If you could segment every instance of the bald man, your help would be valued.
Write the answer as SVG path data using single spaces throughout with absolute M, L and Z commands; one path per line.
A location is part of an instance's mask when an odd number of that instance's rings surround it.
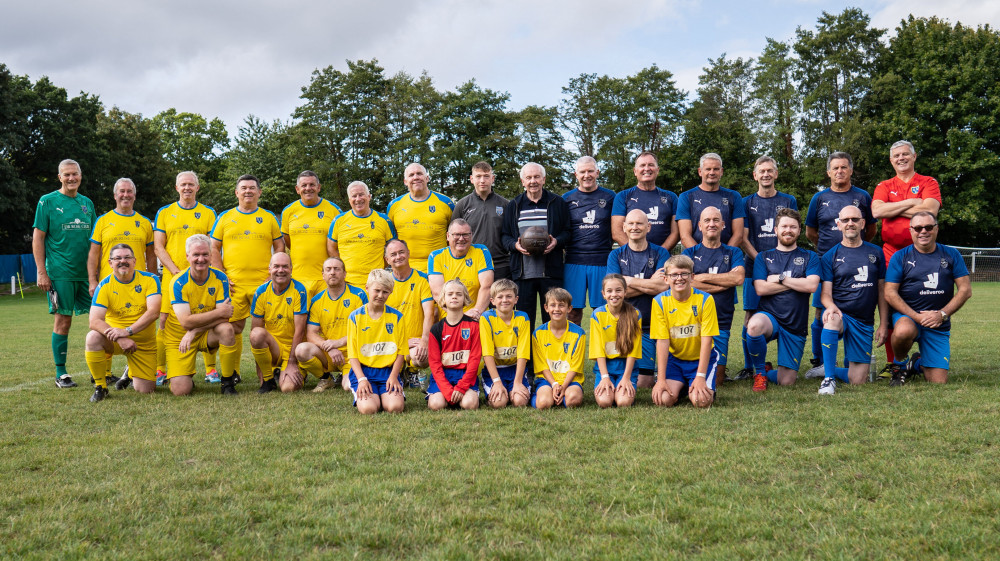
M 305 340 L 306 325 L 308 317 L 308 304 L 306 290 L 302 284 L 292 278 L 292 263 L 289 255 L 281 251 L 272 255 L 268 268 L 269 280 L 258 287 L 254 294 L 251 312 L 252 317 L 250 339 L 252 353 L 259 371 L 258 375 L 261 383 L 258 393 L 267 393 L 279 387 L 283 393 L 301 389 L 304 379 L 298 367 L 298 361 L 292 350 Z

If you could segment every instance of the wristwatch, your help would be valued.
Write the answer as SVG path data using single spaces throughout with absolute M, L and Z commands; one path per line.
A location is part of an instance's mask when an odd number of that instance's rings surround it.
M 787 278 L 787 275 L 784 271 L 780 273 L 778 277 L 778 282 L 781 283 Z
M 130 325 L 125 328 L 125 330 L 128 336 L 132 336 L 133 335 L 133 331 Z
M 942 321 L 948 321 L 949 317 L 949 314 L 948 314 L 942 310 L 939 310 L 939 314 L 940 313 L 942 317 Z

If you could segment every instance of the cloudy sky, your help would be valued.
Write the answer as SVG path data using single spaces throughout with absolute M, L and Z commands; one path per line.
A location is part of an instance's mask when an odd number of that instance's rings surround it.
M 765 0 L 761 2 L 701 2 L 694 0 L 502 0 L 372 0 L 368 2 L 289 0 L 280 3 L 257 0 L 144 2 L 109 0 L 85 2 L 1 0 L 0 59 L 13 73 L 37 79 L 45 75 L 72 95 L 82 91 L 98 95 L 106 105 L 150 116 L 170 107 L 223 119 L 232 133 L 250 113 L 267 120 L 289 119 L 313 70 L 330 66 L 346 71 L 346 60 L 377 58 L 390 74 L 401 71 L 416 75 L 426 70 L 440 90 L 451 89 L 473 77 L 482 87 L 511 93 L 511 108 L 559 103 L 562 87 L 581 72 L 625 76 L 654 63 L 675 75 L 679 88 L 692 92 L 706 60 L 722 55 L 750 57 L 759 53 L 767 37 L 785 41 L 794 36 L 796 27 L 812 28 L 823 11 L 839 13 L 846 5 L 825 0 Z M 891 29 L 909 14 L 940 17 L 970 25 L 1000 26 L 1000 3 L 993 0 L 952 0 L 947 13 L 933 0 L 864 0 L 855 4 L 871 16 L 875 26 Z

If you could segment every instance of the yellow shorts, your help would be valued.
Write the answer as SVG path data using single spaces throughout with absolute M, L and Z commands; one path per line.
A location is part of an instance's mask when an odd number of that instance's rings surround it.
M 166 358 L 166 370 L 168 379 L 180 376 L 193 376 L 196 371 L 196 358 L 198 353 L 210 350 L 207 344 L 207 336 L 209 332 L 207 331 L 197 336 L 186 353 L 181 353 L 179 350 L 180 339 L 174 339 L 166 336 L 164 340 Z
M 172 306 L 171 302 L 173 296 L 172 291 L 173 275 L 168 269 L 164 268 L 162 272 L 161 283 L 161 308 L 160 312 L 164 314 L 169 314 L 172 310 Z
M 248 318 L 251 314 L 254 293 L 260 284 L 254 284 L 248 283 L 239 283 L 236 288 L 231 288 L 230 296 L 233 309 L 233 314 L 230 319 L 230 323 Z
M 117 342 L 112 343 L 113 348 L 112 355 L 125 355 L 129 370 L 129 375 L 134 378 L 152 381 L 156 380 L 156 345 L 155 336 L 152 338 L 144 338 L 144 340 L 136 340 L 137 346 L 136 350 L 130 354 L 125 354 Z M 151 330 L 152 326 L 146 329 Z

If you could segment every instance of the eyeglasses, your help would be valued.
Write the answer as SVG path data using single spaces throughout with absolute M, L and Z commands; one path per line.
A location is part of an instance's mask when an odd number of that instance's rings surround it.
M 845 218 L 839 218 L 837 219 L 841 222 L 859 223 L 864 220 L 862 217 L 847 217 Z
M 666 274 L 667 277 L 673 280 L 678 280 L 687 278 L 691 276 L 691 273 L 687 272 L 681 273 L 674 273 Z
M 125 261 L 131 261 L 135 259 L 135 257 L 131 256 L 127 256 L 125 257 L 111 257 L 110 256 L 109 261 L 114 262 L 116 263 L 124 260 Z
M 469 233 L 458 233 L 454 232 L 450 234 L 455 238 L 460 239 L 466 239 L 471 238 L 471 232 Z
M 912 226 L 909 228 L 918 234 L 925 231 L 930 231 L 934 230 L 937 226 L 937 224 L 933 224 L 931 225 L 924 225 Z

